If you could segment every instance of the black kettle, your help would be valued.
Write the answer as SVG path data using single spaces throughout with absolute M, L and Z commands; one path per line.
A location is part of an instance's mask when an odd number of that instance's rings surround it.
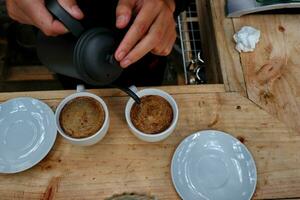
M 98 86 L 111 85 L 122 74 L 122 69 L 119 64 L 114 58 L 113 54 L 117 46 L 116 42 L 111 31 L 105 28 L 97 27 L 87 30 L 85 30 L 80 21 L 75 19 L 55 0 L 46 0 L 45 2 L 47 8 L 53 15 L 56 18 L 67 27 L 71 34 L 67 34 L 55 37 L 49 37 L 40 32 L 38 33 L 37 52 L 38 56 L 42 63 L 52 71 L 64 75 L 82 80 L 88 84 Z

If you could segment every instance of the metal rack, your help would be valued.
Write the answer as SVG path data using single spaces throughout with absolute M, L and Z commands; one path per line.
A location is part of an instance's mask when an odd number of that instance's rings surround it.
M 201 57 L 202 56 L 201 47 L 199 20 L 196 1 L 192 1 L 190 5 L 185 12 L 184 12 L 179 16 L 177 21 L 178 27 L 181 43 L 181 48 L 183 60 L 185 79 L 186 84 L 203 84 L 206 82 L 205 77 L 205 73 L 204 62 Z

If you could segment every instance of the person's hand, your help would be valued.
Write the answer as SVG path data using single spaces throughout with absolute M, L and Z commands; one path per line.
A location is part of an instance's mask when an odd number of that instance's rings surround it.
M 63 24 L 58 21 L 54 19 L 45 6 L 44 0 L 6 0 L 6 3 L 9 16 L 13 19 L 21 23 L 26 24 L 33 25 L 42 30 L 46 35 L 50 36 L 54 36 L 66 33 L 67 31 Z M 76 19 L 83 19 L 83 13 L 77 5 L 76 0 L 58 0 L 61 6 Z
M 158 55 L 164 56 L 168 55 L 171 51 L 176 39 L 176 24 L 173 15 L 175 8 L 175 4 L 174 0 L 119 0 L 119 2 L 116 11 L 116 24 L 117 28 L 122 29 L 127 26 L 133 16 L 136 16 L 134 21 L 129 30 L 120 44 L 115 53 L 115 58 L 119 61 L 121 66 L 125 68 L 137 61 L 149 52 Z

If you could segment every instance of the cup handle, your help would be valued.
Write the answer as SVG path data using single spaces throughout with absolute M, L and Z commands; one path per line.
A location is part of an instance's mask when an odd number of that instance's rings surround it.
M 138 91 L 137 87 L 134 85 L 130 86 L 129 88 L 132 92 L 137 93 Z
M 86 91 L 85 90 L 85 89 L 84 85 L 77 85 L 76 91 L 77 93 L 82 92 Z

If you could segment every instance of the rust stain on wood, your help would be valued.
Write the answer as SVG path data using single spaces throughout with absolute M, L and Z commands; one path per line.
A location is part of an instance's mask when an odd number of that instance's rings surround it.
M 280 26 L 279 24 L 278 29 L 280 32 L 285 32 L 285 28 L 281 25 Z
M 246 141 L 246 139 L 242 136 L 237 136 L 237 138 L 240 142 L 244 144 Z
M 42 199 L 45 200 L 51 200 L 55 199 L 55 195 L 58 189 L 59 184 L 60 180 L 60 177 L 53 177 L 50 181 Z
M 218 123 L 219 119 L 219 114 L 216 114 L 214 119 L 209 125 L 208 123 L 208 127 L 212 127 Z
M 275 98 L 275 96 L 272 91 L 276 82 L 280 80 L 283 75 L 283 70 L 286 65 L 287 65 L 287 61 L 286 58 L 274 58 L 270 60 L 265 64 L 263 65 L 262 66 L 259 70 L 255 72 L 255 75 L 252 80 L 258 83 L 257 87 L 260 88 L 259 97 L 260 101 L 266 105 L 267 105 L 271 102 L 274 102 Z
M 255 78 L 259 84 L 259 85 L 272 84 L 278 79 L 282 76 L 284 66 L 286 66 L 286 59 L 282 59 L 278 58 L 277 59 L 273 59 L 271 60 L 267 63 L 262 66 L 256 73 L 256 78 Z
M 266 106 L 269 102 L 273 102 L 275 97 L 270 91 L 261 91 L 259 95 L 260 99 L 260 101 L 264 103 Z
M 237 110 L 241 110 L 241 106 L 239 105 L 237 106 L 236 107 Z
M 265 51 L 270 54 L 273 50 L 273 45 L 269 44 L 269 45 L 265 47 Z

